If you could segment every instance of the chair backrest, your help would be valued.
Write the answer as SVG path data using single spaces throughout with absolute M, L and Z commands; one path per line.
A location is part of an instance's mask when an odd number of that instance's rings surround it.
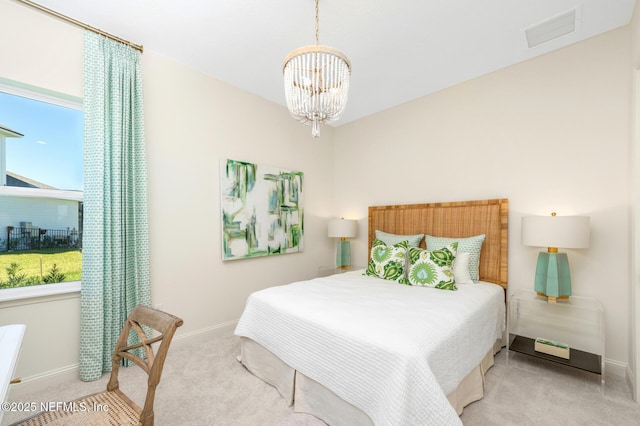
M 118 376 L 119 368 L 123 359 L 130 360 L 144 370 L 148 375 L 148 387 L 144 405 L 141 416 L 141 425 L 152 425 L 154 416 L 153 405 L 156 387 L 160 380 L 165 359 L 172 339 L 176 329 L 183 324 L 183 320 L 168 313 L 138 304 L 130 313 L 119 336 L 113 356 L 111 376 L 106 390 L 111 391 L 119 389 Z M 127 345 L 132 329 L 138 335 L 138 343 Z M 145 326 L 160 333 L 156 336 L 149 336 L 145 330 Z M 153 352 L 156 345 L 157 350 Z M 142 357 L 137 354 L 142 353 Z

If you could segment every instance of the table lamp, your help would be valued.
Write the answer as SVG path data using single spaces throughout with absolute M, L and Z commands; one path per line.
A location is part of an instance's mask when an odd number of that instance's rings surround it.
M 328 236 L 332 238 L 339 238 L 336 259 L 336 266 L 339 268 L 349 269 L 351 265 L 350 247 L 350 243 L 346 238 L 354 238 L 357 234 L 357 220 L 346 220 L 342 218 L 340 219 L 333 219 L 329 221 L 328 230 Z
M 555 212 L 549 216 L 531 216 L 522 218 L 522 244 L 529 246 L 548 247 L 547 252 L 540 252 L 538 257 L 535 278 L 535 290 L 539 295 L 547 297 L 550 302 L 556 302 L 556 298 L 567 299 L 571 294 L 571 282 L 570 271 L 567 254 L 558 252 L 558 248 L 589 248 L 589 234 L 590 218 L 583 216 L 557 216 Z

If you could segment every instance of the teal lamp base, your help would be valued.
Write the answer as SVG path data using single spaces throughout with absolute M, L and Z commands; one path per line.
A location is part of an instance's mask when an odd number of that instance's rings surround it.
M 540 252 L 538 258 L 535 279 L 535 291 L 540 295 L 548 297 L 550 301 L 554 302 L 558 298 L 568 298 L 571 294 L 571 279 L 567 253 L 558 253 Z
M 337 255 L 336 258 L 336 266 L 339 268 L 347 269 L 351 267 L 351 259 L 350 246 L 350 242 L 345 239 L 342 239 L 338 241 Z

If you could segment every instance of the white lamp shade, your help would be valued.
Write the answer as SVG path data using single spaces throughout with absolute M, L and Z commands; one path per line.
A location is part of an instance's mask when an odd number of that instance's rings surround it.
M 529 246 L 562 248 L 588 248 L 590 237 L 590 218 L 583 216 L 531 216 L 522 218 L 522 244 Z
M 357 234 L 357 220 L 335 219 L 329 220 L 328 231 L 328 237 L 337 238 L 354 238 Z

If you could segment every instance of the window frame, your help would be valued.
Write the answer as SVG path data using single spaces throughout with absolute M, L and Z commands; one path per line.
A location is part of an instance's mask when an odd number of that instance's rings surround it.
M 84 111 L 82 99 L 77 97 L 2 78 L 0 78 L 0 91 L 5 93 L 76 110 Z M 0 303 L 36 298 L 62 296 L 72 293 L 79 293 L 81 289 L 81 281 L 70 281 L 65 282 L 13 288 L 0 289 Z M 22 188 L 0 186 L 0 197 L 7 196 L 46 196 L 54 190 L 41 189 L 26 191 Z M 82 201 L 84 197 L 84 191 L 73 191 L 55 190 L 56 196 L 52 198 Z

